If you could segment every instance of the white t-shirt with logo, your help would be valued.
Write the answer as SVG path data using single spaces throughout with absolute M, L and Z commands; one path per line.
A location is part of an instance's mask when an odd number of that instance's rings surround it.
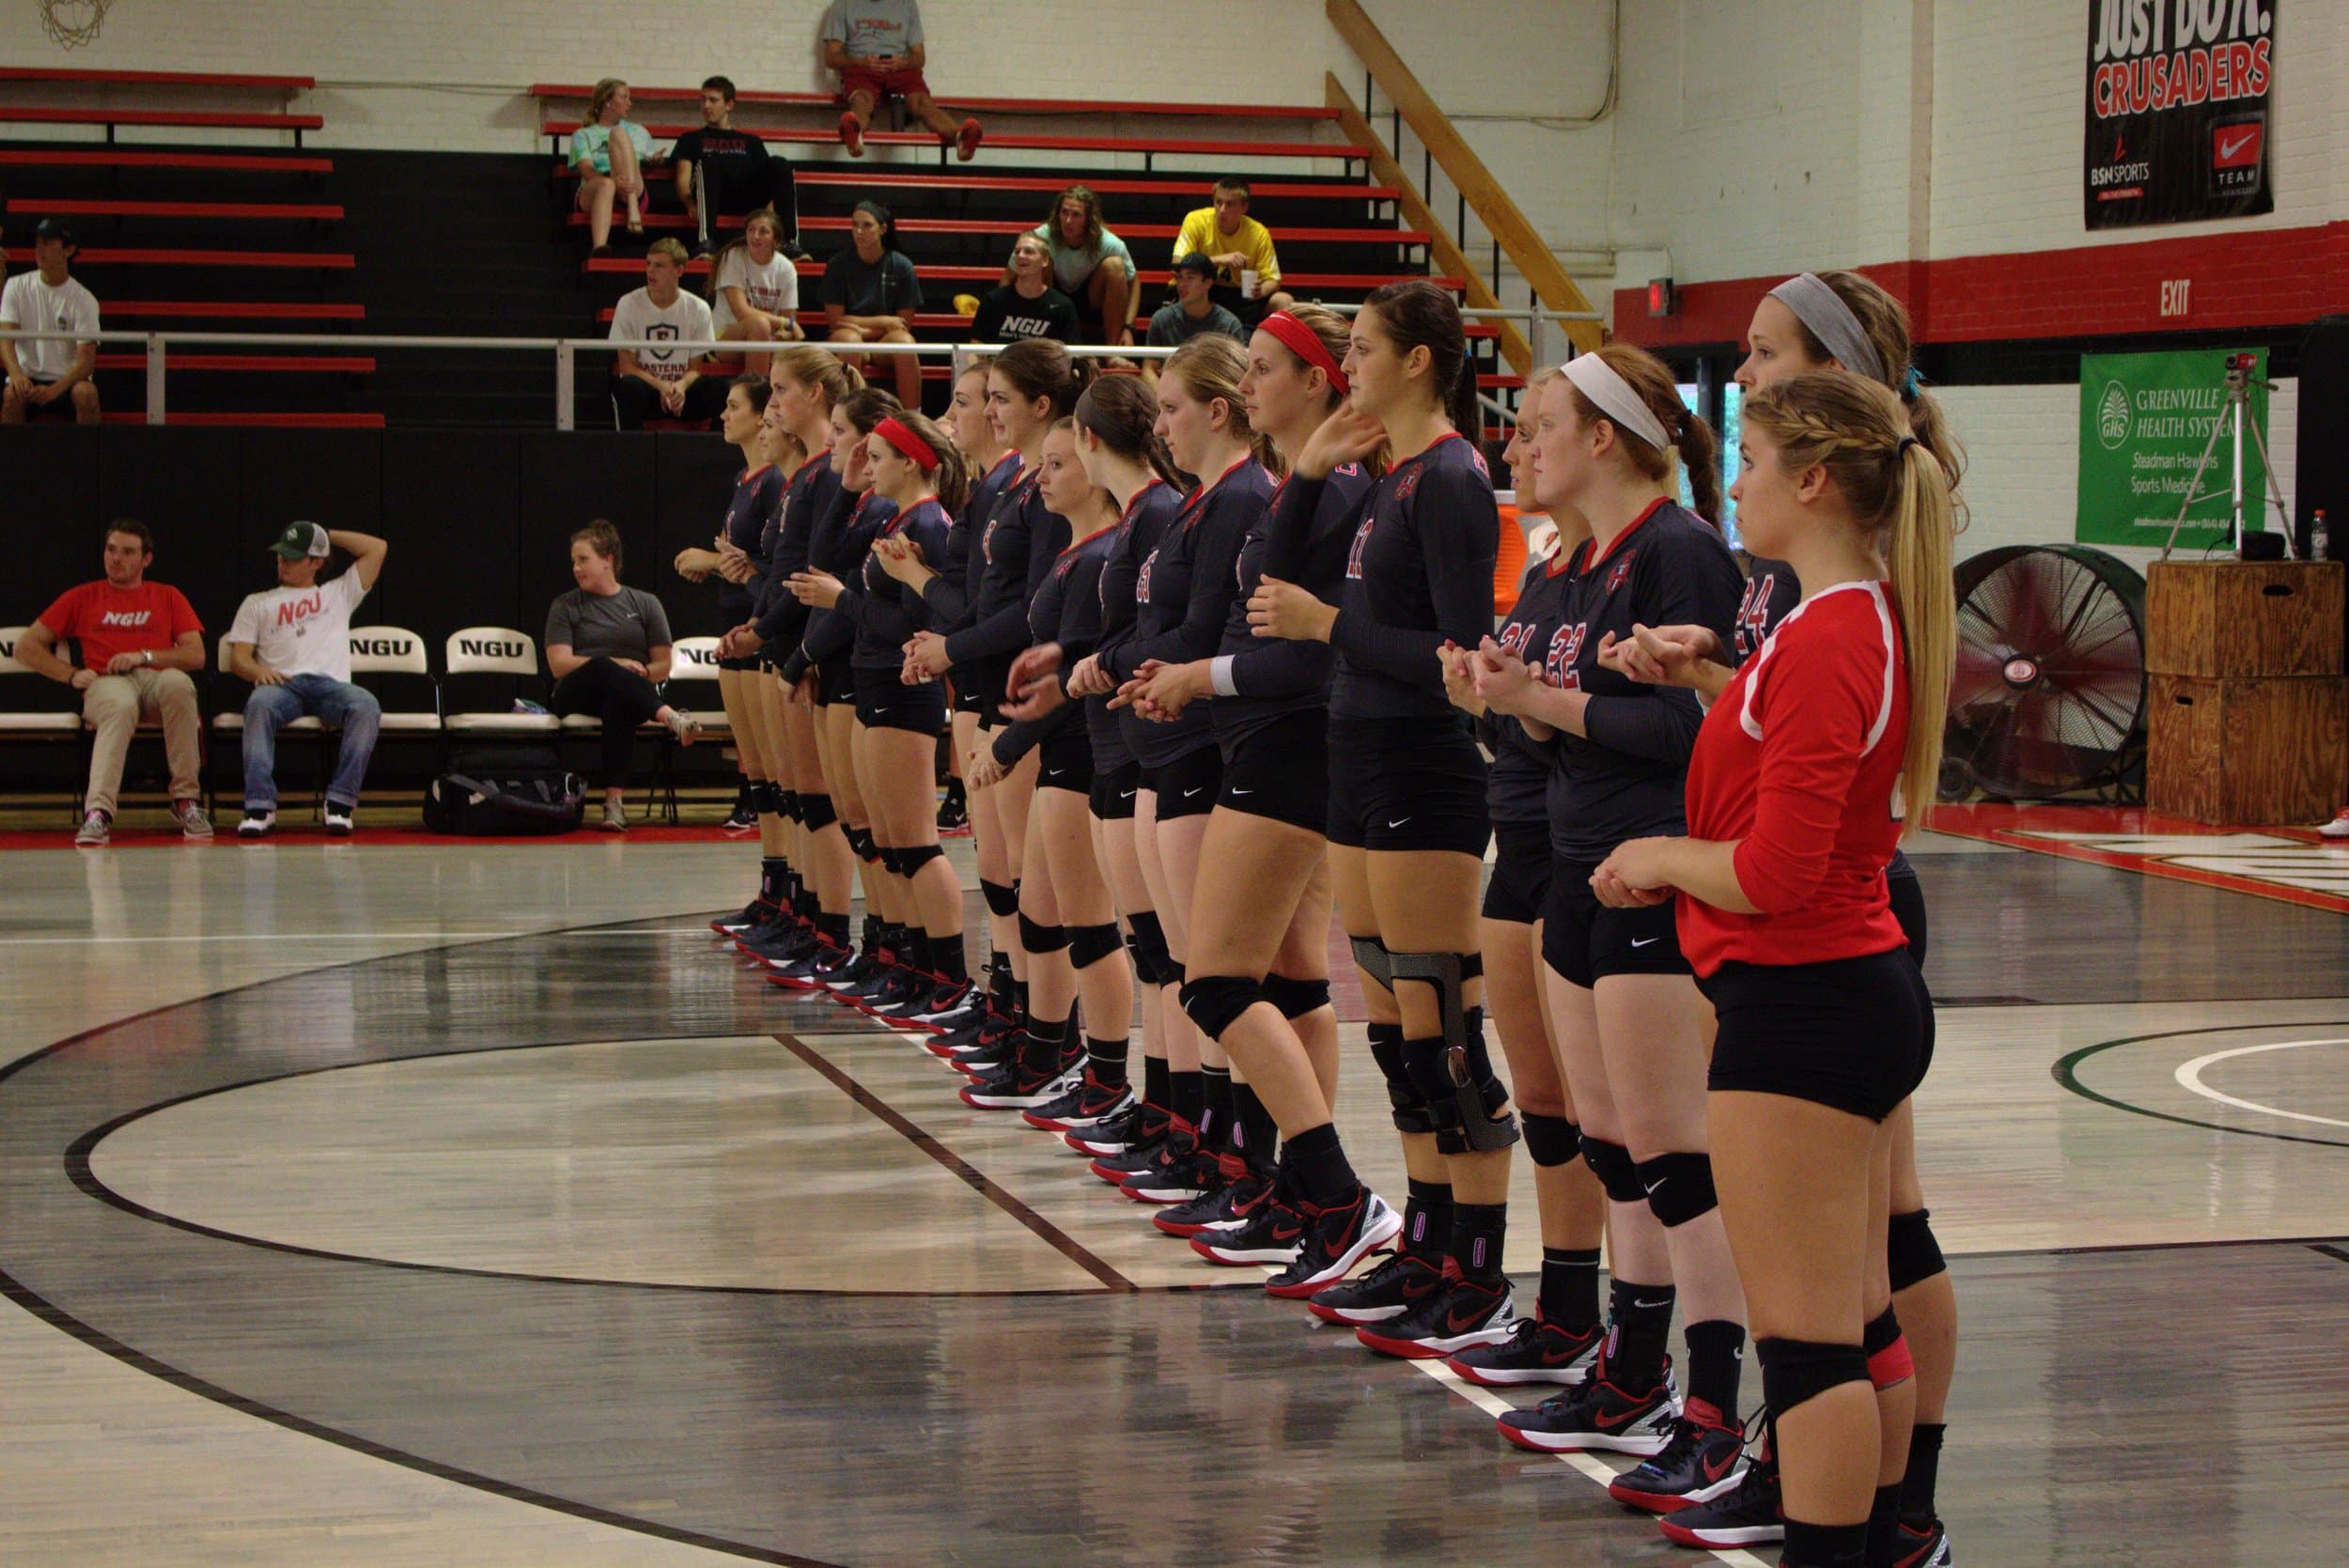
M 79 280 L 69 277 L 63 284 L 52 288 L 36 270 L 9 277 L 0 290 L 0 320 L 23 331 L 66 331 L 94 334 L 101 329 L 98 301 Z M 35 380 L 49 381 L 62 378 L 71 369 L 80 343 L 61 340 L 23 340 L 15 344 L 21 365 Z
M 710 305 L 697 295 L 682 290 L 667 308 L 655 307 L 646 289 L 641 287 L 626 295 L 616 305 L 608 341 L 667 339 L 702 347 L 632 350 L 642 370 L 665 382 L 682 380 L 716 340 Z
M 229 643 L 254 644 L 258 661 L 286 675 L 319 675 L 348 683 L 350 678 L 350 629 L 353 613 L 367 591 L 354 567 L 331 580 L 309 588 L 283 588 L 249 595 L 241 604 L 228 633 Z
M 724 292 L 727 287 L 740 287 L 752 308 L 772 315 L 786 315 L 799 309 L 799 280 L 793 262 L 777 251 L 764 268 L 753 261 L 746 247 L 729 251 L 711 287 L 714 333 L 722 336 L 736 318 Z

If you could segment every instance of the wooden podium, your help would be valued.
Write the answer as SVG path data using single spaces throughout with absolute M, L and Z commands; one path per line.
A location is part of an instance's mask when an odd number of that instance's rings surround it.
M 2149 720 L 2147 801 L 2155 809 L 2212 825 L 2303 824 L 2327 820 L 2349 796 L 2349 675 L 2343 675 L 2343 563 L 2169 562 L 2148 568 L 2146 648 Z

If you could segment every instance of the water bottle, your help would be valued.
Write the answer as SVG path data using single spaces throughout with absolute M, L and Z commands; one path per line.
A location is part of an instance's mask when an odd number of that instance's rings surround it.
M 2326 510 L 2320 507 L 2312 511 L 2309 538 L 2309 558 L 2313 561 L 2324 561 L 2329 559 L 2329 537 Z

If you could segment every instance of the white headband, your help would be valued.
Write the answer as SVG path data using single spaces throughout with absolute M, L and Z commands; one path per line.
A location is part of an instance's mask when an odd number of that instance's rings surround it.
M 1659 450 L 1669 450 L 1674 443 L 1655 413 L 1624 379 L 1596 353 L 1585 353 L 1567 360 L 1561 372 L 1608 417 Z
M 1888 380 L 1883 361 L 1854 313 L 1836 292 L 1814 274 L 1806 272 L 1790 279 L 1769 291 L 1771 295 L 1788 306 L 1833 358 L 1845 368 L 1882 383 Z

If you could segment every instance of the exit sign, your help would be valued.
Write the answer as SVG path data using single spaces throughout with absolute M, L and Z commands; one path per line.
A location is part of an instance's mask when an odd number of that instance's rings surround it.
M 2159 316 L 2165 318 L 2186 317 L 2189 312 L 2190 279 L 2163 280 L 2159 286 Z

